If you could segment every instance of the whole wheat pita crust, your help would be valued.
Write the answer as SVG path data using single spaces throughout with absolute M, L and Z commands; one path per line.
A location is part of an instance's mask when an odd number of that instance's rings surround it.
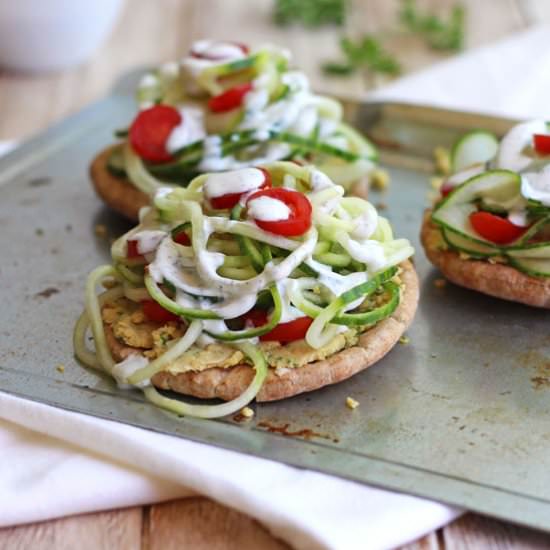
M 496 297 L 532 306 L 550 309 L 550 278 L 543 278 L 530 276 L 510 266 L 481 260 L 462 259 L 457 251 L 442 249 L 443 239 L 438 227 L 430 221 L 431 211 L 429 210 L 425 215 L 421 231 L 421 240 L 428 258 L 434 265 L 438 267 L 445 277 L 455 284 Z
M 95 189 L 100 198 L 110 207 L 130 220 L 137 222 L 139 211 L 143 206 L 149 205 L 150 200 L 147 194 L 141 191 L 125 179 L 113 176 L 109 171 L 107 167 L 107 163 L 110 155 L 116 146 L 110 146 L 94 158 L 90 167 L 90 175 Z
M 400 304 L 392 315 L 361 335 L 358 344 L 335 354 L 325 360 L 314 362 L 302 367 L 284 370 L 278 374 L 272 368 L 255 400 L 260 401 L 272 401 L 282 399 L 340 382 L 367 368 L 378 361 L 392 349 L 412 321 L 417 307 L 419 291 L 418 278 L 410 261 L 402 263 L 403 271 L 400 276 L 404 285 Z M 155 387 L 201 398 L 219 398 L 225 400 L 234 399 L 246 389 L 253 377 L 253 369 L 246 364 L 230 368 L 213 368 L 200 372 L 190 372 L 174 374 L 164 371 L 158 373 L 151 379 Z

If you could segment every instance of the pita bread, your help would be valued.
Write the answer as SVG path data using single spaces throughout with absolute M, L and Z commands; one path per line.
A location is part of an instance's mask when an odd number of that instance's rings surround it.
M 421 231 L 421 240 L 428 258 L 433 264 L 439 268 L 445 277 L 455 284 L 496 297 L 532 306 L 550 309 L 550 278 L 535 277 L 527 275 L 511 266 L 482 260 L 466 259 L 461 258 L 458 252 L 446 249 L 440 229 L 430 221 L 431 209 L 425 215 Z
M 270 367 L 268 376 L 255 400 L 260 401 L 273 401 L 310 391 L 344 380 L 374 364 L 392 349 L 412 321 L 417 307 L 419 291 L 418 279 L 412 263 L 407 261 L 402 264 L 403 270 L 400 277 L 404 286 L 399 306 L 393 314 L 359 336 L 358 344 L 334 354 L 326 359 L 307 364 L 303 367 L 284 369 L 280 372 Z M 245 390 L 252 380 L 254 374 L 251 365 L 238 365 L 230 368 L 212 368 L 199 372 L 171 373 L 167 371 L 161 371 L 152 377 L 152 384 L 159 388 L 206 399 L 215 398 L 231 400 L 237 397 Z M 136 350 L 123 345 L 114 336 L 109 326 L 105 325 L 107 342 L 114 357 L 121 360 Z
M 101 199 L 110 207 L 130 220 L 136 222 L 138 221 L 139 210 L 144 206 L 149 205 L 150 200 L 147 194 L 139 190 L 126 179 L 114 176 L 107 168 L 107 164 L 109 157 L 116 146 L 111 146 L 103 151 L 95 157 L 90 167 L 90 173 L 94 188 Z

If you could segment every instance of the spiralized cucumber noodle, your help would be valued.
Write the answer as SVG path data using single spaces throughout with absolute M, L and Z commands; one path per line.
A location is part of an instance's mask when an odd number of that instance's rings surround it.
M 314 319 L 304 337 L 310 348 L 322 349 L 343 331 L 364 330 L 391 315 L 400 302 L 400 287 L 394 280 L 400 264 L 415 252 L 406 239 L 394 239 L 389 223 L 364 199 L 344 197 L 344 190 L 312 166 L 299 166 L 291 162 L 279 161 L 262 167 L 268 174 L 272 187 L 291 189 L 305 196 L 311 205 L 311 225 L 302 235 L 290 237 L 263 230 L 249 214 L 246 201 L 253 191 L 243 195 L 232 210 L 213 210 L 204 190 L 209 184 L 210 174 L 199 176 L 185 189 L 160 188 L 150 209 L 144 212 L 139 225 L 112 244 L 113 266 L 100 266 L 90 274 L 86 286 L 86 308 L 75 327 L 74 340 L 77 357 L 87 366 L 104 370 L 122 384 L 142 389 L 147 400 L 178 414 L 211 418 L 235 412 L 255 398 L 266 378 L 269 368 L 258 340 L 276 327 L 303 317 Z M 151 378 L 195 347 L 201 348 L 212 342 L 239 349 L 255 373 L 249 387 L 236 399 L 220 405 L 191 405 L 164 395 L 151 386 Z M 102 316 L 102 307 L 123 298 L 136 303 L 151 299 L 180 318 L 184 334 L 169 344 L 163 353 L 151 360 L 137 353 L 117 364 L 111 355 Z M 247 316 L 258 309 L 265 313 L 263 324 L 250 325 Z M 128 241 L 138 242 L 139 256 L 128 257 Z M 88 328 L 93 333 L 95 353 L 85 347 Z M 97 288 L 103 282 L 110 289 L 98 295 Z M 186 240 L 175 239 L 182 231 L 186 232 Z

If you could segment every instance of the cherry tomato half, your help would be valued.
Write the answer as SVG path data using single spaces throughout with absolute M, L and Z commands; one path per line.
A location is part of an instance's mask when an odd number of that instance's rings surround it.
M 313 321 L 310 317 L 304 316 L 288 322 L 279 324 L 269 332 L 259 337 L 261 341 L 277 341 L 282 343 L 286 343 L 305 338 L 306 333 Z M 254 326 L 257 327 L 267 324 L 267 311 L 256 309 L 248 312 L 244 317 L 247 320 L 251 321 Z
M 141 303 L 143 311 L 146 317 L 151 321 L 163 323 L 173 321 L 179 321 L 180 319 L 178 316 L 169 311 L 164 308 L 154 300 L 146 300 Z
M 261 190 L 251 195 L 247 200 L 247 204 L 251 201 L 260 197 L 269 197 L 283 202 L 290 210 L 290 215 L 288 219 L 276 221 L 267 221 L 256 219 L 253 220 L 258 226 L 266 231 L 283 236 L 298 236 L 303 234 L 311 227 L 312 207 L 310 202 L 304 194 L 296 191 L 284 188 L 270 188 L 272 189 Z
M 142 111 L 137 115 L 132 124 L 129 131 L 129 137 L 130 143 L 133 149 L 141 158 L 154 163 L 160 163 L 170 161 L 172 157 L 166 148 L 166 143 L 172 130 L 182 122 L 182 117 L 178 110 L 173 107 L 165 105 L 156 105 Z
M 215 50 L 216 47 L 222 46 L 225 44 L 238 47 L 244 55 L 249 55 L 249 47 L 243 43 L 237 42 L 229 42 L 225 43 L 221 42 L 213 42 L 210 48 L 207 48 L 203 51 L 198 51 L 192 48 L 189 54 L 193 57 L 201 59 L 205 59 L 215 61 L 227 59 L 234 57 L 233 55 L 226 55 L 219 51 L 217 53 Z
M 218 95 L 213 97 L 208 100 L 208 108 L 213 112 L 218 113 L 230 111 L 241 106 L 245 96 L 248 92 L 252 90 L 252 83 L 244 83 L 235 86 Z
M 541 154 L 546 155 L 550 154 L 550 135 L 544 134 L 533 134 L 533 144 L 536 151 Z
M 231 209 L 238 203 L 240 199 L 245 193 L 230 193 L 217 197 L 213 197 L 208 200 L 212 208 L 219 210 L 224 209 Z M 271 177 L 270 173 L 266 170 L 262 168 L 256 168 L 264 173 L 264 179 L 263 183 L 258 186 L 258 189 L 266 189 L 271 187 Z
M 472 226 L 477 233 L 482 237 L 496 244 L 507 244 L 519 238 L 525 232 L 527 228 L 518 226 L 514 224 L 507 219 L 488 212 L 480 211 L 471 214 L 469 218 Z
M 447 182 L 444 182 L 441 187 L 440 190 L 442 197 L 445 197 L 451 193 L 455 188 L 455 186 Z
M 129 239 L 127 242 L 127 258 L 139 258 L 142 256 L 138 251 L 138 241 Z
M 181 245 L 188 246 L 192 243 L 191 242 L 190 238 L 185 231 L 182 230 L 172 237 L 174 242 Z

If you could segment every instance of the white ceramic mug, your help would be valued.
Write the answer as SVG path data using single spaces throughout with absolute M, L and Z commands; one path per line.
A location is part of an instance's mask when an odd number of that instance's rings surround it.
M 107 37 L 113 28 L 123 4 L 123 0 L 0 0 L 0 67 L 24 71 L 46 71 L 64 69 L 78 64 L 88 59 Z

